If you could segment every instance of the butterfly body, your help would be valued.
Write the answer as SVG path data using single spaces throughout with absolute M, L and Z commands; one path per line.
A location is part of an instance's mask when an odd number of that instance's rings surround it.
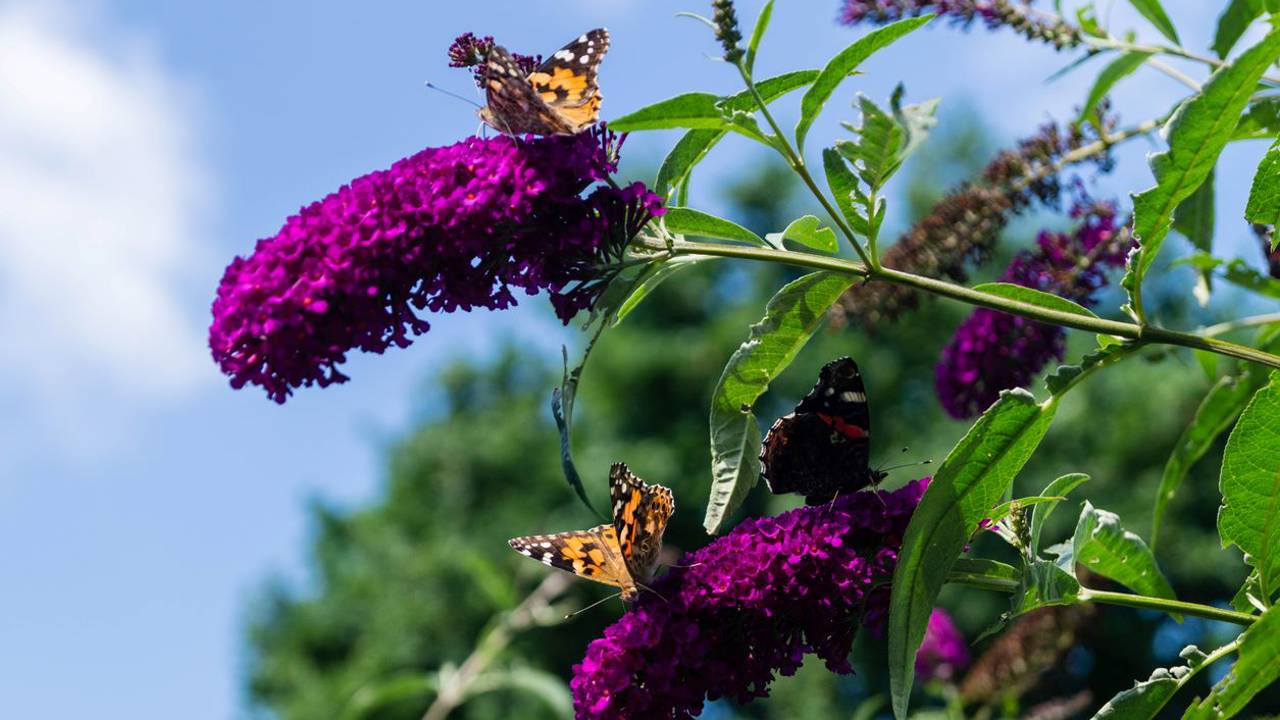
M 629 602 L 638 596 L 639 588 L 651 580 L 658 566 L 663 534 L 674 509 L 674 501 L 670 489 L 659 485 L 649 485 L 635 475 L 621 462 L 611 467 L 610 486 L 613 522 L 587 530 L 513 538 L 508 543 L 514 550 L 548 565 L 603 584 L 619 587 L 622 599 Z
M 763 477 L 774 494 L 795 493 L 804 494 L 810 505 L 828 501 L 838 493 L 853 492 L 878 482 L 885 474 L 870 468 L 870 418 L 865 389 L 858 366 L 848 357 L 832 361 L 822 368 L 818 382 L 792 412 L 776 421 L 764 439 L 760 456 Z
M 578 133 L 596 122 L 601 101 L 597 78 L 599 65 L 611 42 L 607 29 L 599 28 L 584 34 L 557 51 L 531 73 L 526 74 L 505 47 L 495 46 L 489 52 L 485 64 L 486 106 L 479 111 L 481 119 L 496 130 L 511 135 L 565 135 Z

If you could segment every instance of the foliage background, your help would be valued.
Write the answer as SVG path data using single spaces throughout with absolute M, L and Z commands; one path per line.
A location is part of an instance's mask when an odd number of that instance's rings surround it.
M 260 602 L 250 626 L 252 697 L 285 718 L 318 718 L 401 673 L 417 673 L 464 660 L 493 613 L 512 606 L 537 584 L 545 570 L 506 549 L 507 536 L 584 526 L 594 522 L 563 481 L 546 401 L 559 369 L 529 358 L 512 345 L 488 363 L 460 361 L 439 375 L 447 405 L 394 444 L 388 454 L 382 499 L 351 514 L 320 503 L 311 509 L 316 587 L 299 592 L 276 585 Z M 686 272 L 666 284 L 618 329 L 605 334 L 586 371 L 574 430 L 578 464 L 599 507 L 604 507 L 606 466 L 621 458 L 643 477 L 673 486 L 678 508 L 666 544 L 688 550 L 706 543 L 700 514 L 707 497 L 706 414 L 713 379 L 786 270 L 725 264 Z M 1209 384 L 1190 357 L 1167 356 L 1126 364 L 1100 376 L 1066 401 L 1056 426 L 1014 490 L 1030 496 L 1062 472 L 1090 472 L 1090 499 L 1126 518 L 1143 518 L 1149 510 L 1167 453 Z M 785 413 L 809 388 L 821 363 L 842 354 L 857 357 L 868 381 L 874 426 L 873 462 L 888 464 L 943 456 L 968 426 L 943 413 L 932 390 L 933 363 L 966 309 L 936 302 L 871 336 L 854 329 L 826 329 L 761 403 L 766 421 Z M 1118 608 L 1100 608 L 1061 669 L 1030 697 L 1045 699 L 1089 689 L 1099 703 L 1157 666 L 1174 664 L 1183 645 L 1229 636 L 1230 629 L 1203 622 L 1177 623 Z M 1223 562 L 1214 525 L 1220 443 L 1196 468 L 1174 504 L 1171 533 L 1161 551 L 1162 566 L 1184 599 L 1213 603 L 1228 601 L 1242 578 L 1241 566 Z M 859 644 L 858 676 L 837 679 L 816 663 L 775 685 L 772 699 L 738 709 L 718 702 L 707 717 L 849 717 L 868 695 L 885 689 L 881 642 L 865 634 Z M 961 113 L 916 157 L 900 195 L 915 216 L 937 198 L 942 181 L 979 168 L 995 146 L 977 114 Z M 776 230 L 806 211 L 791 174 L 762 163 L 723 191 L 727 214 L 762 233 Z M 563 624 L 524 635 L 497 665 L 540 667 L 562 675 L 621 608 L 615 600 Z M 1004 597 L 951 588 L 943 599 L 972 639 L 1004 610 Z M 481 696 L 457 712 L 458 717 L 548 717 L 549 710 L 529 695 L 512 691 Z M 1037 227 L 1064 221 L 1043 215 L 1015 222 L 1001 245 L 1002 256 L 1031 241 Z M 431 695 L 418 694 L 366 716 L 374 718 L 419 718 Z M 777 498 L 754 491 L 743 514 L 773 513 L 796 504 L 792 498 Z M 1066 509 L 1051 519 L 1048 539 L 1068 537 L 1076 514 Z M 580 584 L 571 591 L 581 605 L 608 595 L 607 589 Z M 928 473 L 927 466 L 895 470 L 886 487 Z M 1197 308 L 1168 303 L 1161 312 L 1195 315 Z M 997 256 L 980 275 L 993 275 L 1005 263 Z
M 735 88 L 732 72 L 703 58 L 709 47 L 702 27 L 670 16 L 692 6 L 683 1 L 495 0 L 483 6 L 390 1 L 371 6 L 240 0 L 211 4 L 124 0 L 4 0 L 0 2 L 0 301 L 0 328 L 14 349 L 0 358 L 0 543 L 11 550 L 0 562 L 1 687 L 8 712 L 20 717 L 223 718 L 255 713 L 245 689 L 257 661 L 245 628 L 269 616 L 263 577 L 299 598 L 317 597 L 327 586 L 310 549 L 329 527 L 303 508 L 324 505 L 340 529 L 352 513 L 376 515 L 392 485 L 386 455 L 404 444 L 419 421 L 448 424 L 440 369 L 458 357 L 486 366 L 508 340 L 547 363 L 522 373 L 553 372 L 562 335 L 536 301 L 513 313 L 437 318 L 431 336 L 402 354 L 353 358 L 351 385 L 303 395 L 280 409 L 251 394 L 229 392 L 201 347 L 210 295 L 226 259 L 277 228 L 286 214 L 354 177 L 423 147 L 449 143 L 476 128 L 467 108 L 420 91 L 423 78 L 467 89 L 464 77 L 444 70 L 443 52 L 452 37 L 469 29 L 494 34 L 513 46 L 545 51 L 588 26 L 608 25 L 619 39 L 605 66 L 606 114 L 619 114 L 688 87 Z M 881 100 L 902 79 L 913 97 L 943 96 L 943 121 L 953 124 L 966 100 L 989 131 L 991 149 L 1028 133 L 1049 115 L 1066 118 L 1089 84 L 1085 73 L 1044 84 L 1061 60 L 1009 33 L 961 33 L 939 26 L 878 56 L 856 87 Z M 903 354 L 843 335 L 821 349 L 855 353 L 873 375 L 873 410 L 887 456 L 901 443 L 937 460 L 959 429 L 906 418 L 937 413 L 928 386 L 932 357 L 922 336 Z M 781 2 L 760 72 L 817 64 L 862 32 L 834 25 L 835 3 Z M 701 409 L 655 408 L 588 388 L 580 449 L 584 465 L 598 469 L 628 447 L 597 445 L 585 431 L 594 423 L 681 427 L 690 449 L 705 441 Z M 728 209 L 731 201 L 711 189 L 752 171 L 761 158 L 729 140 L 700 174 L 694 193 L 702 207 Z M 1149 443 L 1147 462 L 1096 484 L 1114 510 L 1145 497 L 1174 424 Z M 553 477 L 529 478 L 522 462 L 519 475 L 490 476 L 498 492 L 545 493 L 546 524 L 585 520 Z M 1154 418 L 1083 434 L 1056 428 L 1049 442 L 1084 443 L 1094 455 L 1073 454 L 1072 470 L 1106 458 Z M 1219 179 L 1220 216 L 1227 217 L 1229 198 L 1242 198 L 1260 147 L 1246 143 L 1227 149 Z M 1121 112 L 1134 120 L 1183 92 L 1162 77 L 1127 80 Z M 727 318 L 698 380 L 684 384 L 700 404 L 752 310 Z M 705 498 L 704 462 L 691 454 L 686 477 L 658 464 L 637 466 L 681 492 L 681 509 L 694 508 Z M 1169 2 L 1189 46 L 1206 47 L 1217 8 L 1208 3 Z M 1210 547 L 1208 506 L 1184 493 L 1177 506 L 1180 520 L 1199 507 L 1204 538 L 1175 556 L 1211 578 L 1219 556 L 1190 551 Z M 774 390 L 776 411 L 804 391 L 822 358 L 816 345 Z M 1115 187 L 1142 187 L 1148 180 L 1140 143 L 1123 149 Z M 626 149 L 631 169 L 656 160 L 670 138 L 636 136 Z M 1193 393 L 1161 383 L 1169 401 L 1153 420 L 1189 416 Z M 612 378 L 605 354 L 657 362 L 636 349 L 607 348 L 595 362 L 593 385 Z M 1218 240 L 1230 254 L 1251 252 L 1246 231 L 1223 222 Z M 527 407 L 545 421 L 545 382 L 526 382 Z M 1150 374 L 1135 364 L 1114 372 L 1135 395 Z M 578 620 L 579 641 L 611 616 L 603 610 Z M 968 630 L 989 616 L 969 599 L 960 608 Z M 702 542 L 690 518 L 672 540 L 683 545 Z M 531 588 L 539 568 L 500 564 Z M 528 416 L 510 422 L 512 432 L 546 432 Z M 1190 368 L 1171 363 L 1159 372 L 1198 382 Z M 384 552 L 417 559 L 416 547 L 396 541 Z M 474 634 L 460 633 L 447 654 L 456 660 Z M 1077 394 L 1059 419 L 1094 406 Z M 366 559 L 345 559 L 334 541 L 335 564 L 360 567 Z M 1111 19 L 1138 25 L 1118 3 Z M 721 295 L 698 295 L 689 277 L 695 308 Z M 836 132 L 834 112 L 813 135 Z M 423 667 L 439 659 L 397 651 Z M 1174 582 L 1184 592 L 1193 588 L 1173 565 Z M 752 17 L 759 3 L 742 2 L 742 17 Z M 400 592 L 420 599 L 425 590 L 412 584 Z

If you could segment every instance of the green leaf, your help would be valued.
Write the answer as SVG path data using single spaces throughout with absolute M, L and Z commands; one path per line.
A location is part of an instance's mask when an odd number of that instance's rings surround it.
M 1212 249 L 1215 221 L 1215 176 L 1212 169 L 1202 184 L 1175 209 L 1173 220 L 1173 229 L 1185 236 L 1199 250 L 1209 253 Z
M 729 515 L 736 509 L 759 478 L 760 430 L 751 408 L 776 376 L 787 367 L 820 325 L 828 309 L 853 282 L 849 276 L 817 271 L 783 286 L 768 303 L 763 319 L 751 327 L 749 336 L 728 361 L 713 394 L 710 415 L 712 462 L 712 486 L 704 523 L 709 534 L 718 532 Z
M 1060 396 L 1070 389 L 1078 379 L 1084 375 L 1085 371 L 1099 364 L 1115 361 L 1117 357 L 1122 357 L 1136 347 L 1132 342 L 1102 344 L 1098 349 L 1088 353 L 1082 358 L 1079 364 L 1073 365 L 1061 365 L 1052 373 L 1045 378 L 1045 384 L 1050 393 L 1055 396 Z
M 1078 601 L 1080 585 L 1076 578 L 1056 563 L 1037 559 L 1024 569 L 1022 586 L 1014 596 L 1011 603 L 1011 615 L 1020 615 L 1042 607 L 1058 605 L 1071 605 Z
M 981 292 L 1062 312 L 1096 318 L 1096 314 L 1075 302 L 1049 293 L 1010 283 L 998 282 L 978 284 L 972 288 Z
M 1078 116 L 1078 122 L 1084 123 L 1088 120 L 1098 103 L 1111 89 L 1118 81 L 1131 74 L 1141 67 L 1152 54 L 1148 52 L 1125 52 L 1106 66 L 1098 75 L 1084 103 Z
M 1267 150 L 1260 163 L 1253 179 L 1244 218 L 1251 222 L 1275 225 L 1280 222 L 1280 139 Z
M 1280 281 L 1260 272 L 1241 259 L 1237 258 L 1226 264 L 1223 270 L 1223 276 L 1227 281 L 1261 295 L 1272 298 L 1280 299 Z
M 1218 517 L 1218 529 L 1223 546 L 1236 545 L 1246 554 L 1248 562 L 1259 571 L 1259 583 L 1263 596 L 1269 598 L 1276 591 L 1280 570 L 1280 371 L 1271 371 L 1269 383 L 1257 391 L 1242 413 L 1227 442 L 1220 479 L 1220 490 L 1223 498 Z
M 1087 499 L 1083 507 L 1072 542 L 1074 561 L 1098 574 L 1111 579 L 1140 594 L 1176 600 L 1174 592 L 1158 566 L 1150 549 L 1139 536 L 1122 528 L 1117 514 L 1094 507 Z
M 862 124 L 856 127 L 848 123 L 843 125 L 855 134 L 856 141 L 838 141 L 835 148 L 851 162 L 861 181 L 873 191 L 879 189 L 899 166 L 899 156 L 906 139 L 906 132 L 891 115 L 886 113 L 867 97 L 859 93 L 856 100 L 862 114 Z
M 1132 310 L 1140 319 L 1143 315 L 1141 285 L 1169 230 L 1174 209 L 1195 191 L 1208 176 L 1264 71 L 1280 54 L 1280 30 L 1272 30 L 1265 38 L 1234 61 L 1215 72 L 1204 85 L 1201 91 L 1179 107 L 1167 125 L 1169 149 L 1149 158 L 1157 185 L 1134 195 L 1134 234 L 1142 245 L 1130 258 L 1129 269 L 1122 283 L 1130 294 Z
M 1227 376 L 1220 379 L 1204 397 L 1190 423 L 1181 434 L 1165 466 L 1155 504 L 1152 521 L 1151 543 L 1153 550 L 1157 545 L 1162 522 L 1168 504 L 1193 464 L 1206 453 L 1216 438 L 1229 427 L 1242 410 L 1250 397 L 1252 390 L 1249 383 L 1240 378 Z
M 745 65 L 748 75 L 752 72 L 759 47 L 770 22 L 774 4 L 774 0 L 768 0 L 762 8 L 756 20 L 745 56 Z
M 1219 17 L 1215 33 L 1212 49 L 1219 58 L 1225 58 L 1251 23 L 1261 15 L 1263 9 L 1260 0 L 1231 0 L 1227 7 Z
M 828 63 L 801 101 L 801 116 L 795 131 L 797 145 L 802 152 L 806 135 L 827 101 L 842 81 L 852 73 L 865 60 L 876 52 L 930 21 L 934 15 L 923 15 L 918 17 L 903 19 L 877 29 L 860 38 L 833 58 Z
M 655 192 L 669 198 L 673 189 L 679 186 L 692 170 L 726 133 L 726 129 L 693 129 L 684 134 L 664 160 L 659 170 L 655 184 Z M 795 90 L 810 84 L 818 77 L 819 70 L 803 70 L 783 74 L 756 83 L 756 88 L 762 99 L 767 103 Z M 750 110 L 755 107 L 755 99 L 749 92 L 745 91 L 725 98 L 719 105 L 724 110 Z
M 1183 716 L 1184 720 L 1217 720 L 1231 717 L 1243 710 L 1255 695 L 1280 679 L 1280 606 L 1274 606 L 1260 616 L 1258 621 L 1243 632 L 1237 660 L 1228 672 L 1213 688 L 1209 695 L 1201 702 L 1194 702 Z
M 1100 708 L 1092 720 L 1153 720 L 1180 688 L 1193 678 L 1204 663 L 1206 655 L 1193 646 L 1189 646 L 1180 653 L 1187 665 L 1155 669 L 1148 680 L 1135 683 L 1134 687 L 1119 693 Z
M 1181 45 L 1174 27 L 1158 0 L 1129 0 L 1135 9 L 1156 27 L 1162 34 L 1176 45 Z
M 864 236 L 868 234 L 868 220 L 857 209 L 853 201 L 858 191 L 857 180 L 842 155 L 832 147 L 823 150 L 824 169 L 828 185 L 839 209 L 846 222 L 855 232 Z
M 629 295 L 616 311 L 612 325 L 616 326 L 631 312 L 659 285 L 679 271 L 693 266 L 704 261 L 717 259 L 713 256 L 691 255 L 679 255 L 654 264 L 650 268 L 646 268 L 646 272 L 633 287 Z
M 1040 539 L 1044 524 L 1057 507 L 1058 502 L 1049 502 L 1036 505 L 1032 512 L 1031 525 L 1031 552 L 1038 554 L 1040 546 Z M 1079 473 L 1073 473 L 1058 477 L 1045 488 L 1041 495 L 1046 496 L 1067 496 L 1078 486 L 1090 479 L 1087 474 Z
M 955 562 L 951 570 L 948 574 L 948 582 L 964 583 L 966 579 L 983 580 L 993 580 L 1015 585 L 1022 582 L 1022 574 L 1019 569 L 1005 563 L 987 559 L 959 558 Z
M 1260 578 L 1257 570 L 1252 570 L 1231 601 L 1232 608 L 1240 612 L 1251 613 L 1259 611 L 1265 611 L 1269 604 L 1270 598 L 1264 598 L 1260 585 Z
M 609 129 L 619 132 L 677 128 L 725 129 L 727 124 L 719 105 L 721 98 L 710 93 L 686 93 L 645 107 L 608 122 Z
M 742 242 L 759 246 L 767 246 L 764 240 L 750 230 L 736 223 L 690 208 L 672 207 L 662 217 L 662 221 L 669 232 L 684 235 L 695 236 Z
M 914 659 L 938 593 L 948 573 L 982 519 L 1007 490 L 1050 426 L 1057 405 L 1051 402 L 1041 407 L 1026 390 L 1007 391 L 983 414 L 943 461 L 910 521 L 894 575 L 889 622 L 889 660 L 894 713 L 897 718 L 905 718 L 914 674 Z
M 813 215 L 806 215 L 793 221 L 780 233 L 772 233 L 766 236 L 769 241 L 778 244 L 783 240 L 790 240 L 816 250 L 829 253 L 834 253 L 838 251 L 838 244 L 836 236 L 833 230 L 827 227 L 821 227 L 819 219 Z
M 1280 133 L 1280 96 L 1272 95 L 1256 99 L 1242 117 L 1232 136 L 1232 140 L 1267 139 L 1277 137 Z
M 910 105 L 902 105 L 901 101 L 905 93 L 904 85 L 898 84 L 890 100 L 891 110 L 899 126 L 903 128 L 906 137 L 902 148 L 899 152 L 898 161 L 899 165 L 924 143 L 931 129 L 937 125 L 936 113 L 941 98 L 937 98 Z

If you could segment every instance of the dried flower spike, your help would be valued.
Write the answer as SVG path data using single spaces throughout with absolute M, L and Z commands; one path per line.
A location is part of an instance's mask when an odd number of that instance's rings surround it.
M 716 30 L 716 38 L 720 43 L 725 52 L 724 59 L 729 62 L 736 64 L 744 57 L 744 50 L 739 46 L 742 38 L 735 9 L 732 0 L 713 0 L 713 20 Z

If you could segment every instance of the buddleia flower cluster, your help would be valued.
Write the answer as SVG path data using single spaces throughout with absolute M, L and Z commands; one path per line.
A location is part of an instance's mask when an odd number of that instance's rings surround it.
M 448 50 L 449 66 L 457 68 L 472 68 L 477 86 L 484 88 L 485 76 L 483 68 L 489 52 L 496 45 L 493 36 L 478 37 L 474 34 L 469 32 L 456 38 Z M 542 62 L 542 57 L 512 53 L 512 58 L 520 69 L 527 74 L 532 73 Z
M 997 399 L 1001 390 L 1026 386 L 1051 359 L 1063 359 L 1065 351 L 1065 331 L 1060 327 L 980 307 L 958 328 L 935 367 L 935 387 L 943 407 L 956 419 L 979 415 Z M 1072 215 L 1081 221 L 1073 233 L 1042 231 L 1034 248 L 1017 253 L 999 281 L 1024 286 L 1062 297 L 1087 307 L 1095 304 L 1097 291 L 1108 283 L 1107 271 L 1123 266 L 1133 241 L 1127 230 L 1116 226 L 1114 206 L 1098 202 L 1074 209 Z
M 1058 164 L 1064 155 L 1096 139 L 1092 129 L 1074 123 L 1065 128 L 1046 123 L 1035 135 L 1021 140 L 1015 148 L 1003 151 L 984 168 L 977 181 L 967 183 L 941 199 L 885 252 L 881 261 L 886 267 L 961 283 L 968 281 L 969 267 L 986 262 L 1009 219 L 1036 204 L 1057 209 L 1064 189 Z M 850 288 L 832 310 L 831 321 L 838 326 L 853 322 L 872 332 L 883 322 L 891 321 L 919 305 L 919 292 L 905 286 L 886 283 L 857 284 Z M 1108 153 L 1099 153 L 1090 160 L 1096 173 L 1110 172 L 1112 160 Z M 1107 115 L 1105 102 L 1099 114 L 1104 128 L 1114 127 L 1115 118 Z
M 915 673 L 920 682 L 927 682 L 934 679 L 948 681 L 956 677 L 966 668 L 970 661 L 968 643 L 955 625 L 949 614 L 944 610 L 937 608 L 933 610 L 927 625 L 924 637 L 915 659 Z
M 848 25 L 863 23 L 884 24 L 908 17 L 931 13 L 950 19 L 956 24 L 967 27 L 976 19 L 981 19 L 988 28 L 1008 27 L 1030 39 L 1051 44 L 1058 49 L 1074 47 L 1081 42 L 1080 29 L 1053 16 L 1037 14 L 1033 9 L 1013 4 L 1007 0 L 845 0 L 839 14 L 839 22 Z
M 344 382 L 347 378 L 337 369 L 351 350 L 380 353 L 392 346 L 404 347 L 430 327 L 425 314 L 477 308 L 500 309 L 515 305 L 519 296 L 548 291 L 558 316 L 566 323 L 577 312 L 591 307 L 628 242 L 651 217 L 664 212 L 659 198 L 639 182 L 623 189 L 611 183 L 621 139 L 604 129 L 594 129 L 577 135 L 540 138 L 473 137 L 446 147 L 426 149 L 385 169 L 362 176 L 289 218 L 277 233 L 259 241 L 251 255 L 236 258 L 226 270 L 213 303 L 209 342 L 213 356 L 236 389 L 250 383 L 262 387 L 271 399 L 283 403 L 295 388 Z
M 852 673 L 848 658 L 859 625 L 880 633 L 887 618 L 888 591 L 906 526 L 928 483 L 927 477 L 893 492 L 859 492 L 841 496 L 831 503 L 795 509 L 777 516 L 745 520 L 726 535 L 681 560 L 678 567 L 652 585 L 630 610 L 588 646 L 583 662 L 575 666 L 571 687 L 578 719 L 691 718 L 699 714 L 706 700 L 729 698 L 741 704 L 766 695 L 776 674 L 791 675 L 799 668 L 806 653 L 816 654 L 833 673 Z

